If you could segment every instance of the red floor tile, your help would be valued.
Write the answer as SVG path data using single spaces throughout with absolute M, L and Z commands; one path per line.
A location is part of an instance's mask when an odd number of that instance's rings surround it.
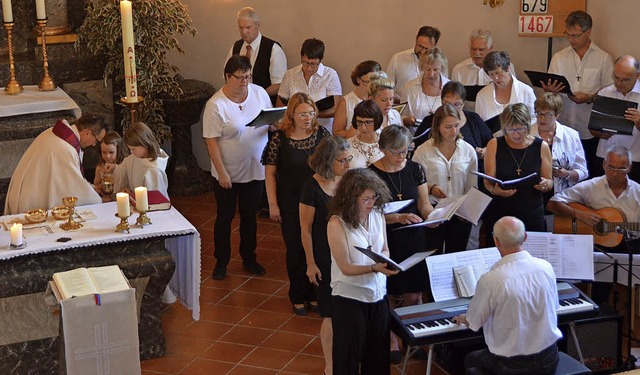
M 248 365 L 279 370 L 285 366 L 295 357 L 296 353 L 260 347 L 248 355 L 241 363 L 245 365 Z

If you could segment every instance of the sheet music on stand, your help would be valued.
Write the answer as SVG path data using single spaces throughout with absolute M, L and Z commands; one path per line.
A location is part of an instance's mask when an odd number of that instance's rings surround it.
M 532 256 L 546 260 L 551 264 L 558 279 L 583 280 L 594 280 L 594 270 L 593 235 L 556 234 L 547 232 L 527 232 L 527 239 L 523 245 L 523 249 L 528 251 Z
M 426 259 L 430 283 L 434 301 L 439 302 L 459 298 L 454 275 L 453 268 L 456 267 L 483 263 L 487 265 L 489 269 L 501 258 L 500 253 L 496 247 L 445 254 L 431 256 Z
M 628 282 L 628 254 L 622 253 L 605 253 L 596 251 L 593 253 L 593 257 L 595 276 L 594 281 L 611 283 L 613 281 L 614 269 L 613 265 L 615 260 L 617 260 L 619 268 L 617 275 L 617 283 L 627 286 Z M 632 283 L 635 285 L 640 285 L 640 254 L 633 254 Z

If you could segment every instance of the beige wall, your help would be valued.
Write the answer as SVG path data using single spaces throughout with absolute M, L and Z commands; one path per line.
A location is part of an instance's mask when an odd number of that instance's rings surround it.
M 171 55 L 170 60 L 179 67 L 183 76 L 210 82 L 218 89 L 223 84 L 222 73 L 225 57 L 232 43 L 239 38 L 235 18 L 238 9 L 248 5 L 254 7 L 262 19 L 261 32 L 281 43 L 287 56 L 289 68 L 299 64 L 299 49 L 304 38 L 315 37 L 323 40 L 327 47 L 323 63 L 336 69 L 341 78 L 344 94 L 353 89 L 348 77 L 354 65 L 363 60 L 372 59 L 379 61 L 384 69 L 393 53 L 412 47 L 418 27 L 422 25 L 436 26 L 443 32 L 439 44 L 448 57 L 450 68 L 468 56 L 468 36 L 473 29 L 480 28 L 491 30 L 494 36 L 494 48 L 509 51 L 519 77 L 524 78 L 523 69 L 542 70 L 546 69 L 547 38 L 521 38 L 516 33 L 519 0 L 505 0 L 503 7 L 493 8 L 482 4 L 482 0 L 318 0 L 255 0 L 249 3 L 230 0 L 181 0 L 187 5 L 198 33 L 197 37 L 183 36 L 179 38 L 186 55 Z M 587 10 L 595 20 L 591 39 L 615 57 L 621 54 L 632 54 L 640 57 L 640 45 L 636 26 L 640 12 L 640 0 L 587 0 Z M 554 52 L 567 46 L 564 38 L 554 38 Z

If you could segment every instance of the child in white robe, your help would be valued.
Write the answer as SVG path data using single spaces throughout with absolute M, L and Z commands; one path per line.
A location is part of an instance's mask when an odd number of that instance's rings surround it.
M 94 182 L 96 189 L 102 196 L 102 186 L 104 174 L 107 173 L 106 164 L 120 164 L 128 154 L 128 150 L 124 145 L 122 137 L 116 131 L 111 131 L 105 135 L 100 143 L 101 159 L 99 163 L 96 167 Z
M 140 122 L 133 125 L 125 132 L 124 138 L 124 142 L 131 153 L 117 166 L 110 165 L 106 168 L 113 171 L 115 192 L 121 191 L 132 192 L 136 187 L 143 186 L 150 190 L 158 190 L 166 197 L 168 197 L 168 179 L 165 172 L 169 156 L 160 148 L 159 144 L 152 130 L 145 124 Z

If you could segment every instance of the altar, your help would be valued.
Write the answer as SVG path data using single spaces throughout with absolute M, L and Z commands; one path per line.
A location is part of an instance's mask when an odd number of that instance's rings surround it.
M 200 238 L 196 229 L 175 209 L 147 213 L 153 224 L 141 228 L 131 225 L 131 233 L 116 233 L 114 229 L 119 220 L 115 217 L 116 203 L 107 203 L 78 207 L 76 211 L 84 221 L 81 230 L 64 232 L 51 217 L 45 223 L 25 225 L 23 231 L 28 246 L 20 250 L 9 250 L 10 235 L 3 224 L 15 219 L 22 219 L 22 215 L 3 216 L 0 232 L 0 330 L 0 373 L 55 373 L 62 365 L 59 307 L 47 304 L 47 285 L 54 272 L 77 268 L 118 264 L 136 291 L 141 359 L 154 358 L 164 355 L 165 345 L 161 323 L 162 304 L 161 297 L 167 283 L 183 304 L 193 312 L 193 319 L 199 319 L 200 269 Z M 133 215 L 129 220 L 132 225 L 136 221 Z

